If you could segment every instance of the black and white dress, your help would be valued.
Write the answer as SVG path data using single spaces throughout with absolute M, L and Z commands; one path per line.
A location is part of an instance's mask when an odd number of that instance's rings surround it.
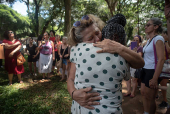
M 117 54 L 104 53 L 100 53 L 100 54 L 96 53 L 97 50 L 101 50 L 101 48 L 94 47 L 92 43 L 80 43 L 76 46 L 73 46 L 71 49 L 70 61 L 76 64 L 76 70 L 74 84 L 75 88 L 78 89 L 86 88 L 91 86 L 94 89 L 90 92 L 99 92 L 101 97 L 103 99 L 97 102 L 100 102 L 100 105 L 94 105 L 95 109 L 94 110 L 90 110 L 80 106 L 77 102 L 73 100 L 72 103 L 71 112 L 74 114 L 111 114 L 111 113 L 115 114 L 119 114 L 123 113 L 122 110 L 121 106 L 122 98 L 122 86 L 121 84 L 123 79 L 128 80 L 129 80 L 130 76 L 129 66 L 125 60 L 120 56 Z

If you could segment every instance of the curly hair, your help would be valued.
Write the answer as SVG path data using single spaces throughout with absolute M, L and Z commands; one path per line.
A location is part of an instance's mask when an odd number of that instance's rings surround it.
M 102 40 L 104 40 L 104 38 L 113 40 L 118 42 L 124 45 L 125 45 L 125 39 L 126 35 L 125 32 L 124 27 L 126 24 L 126 17 L 125 19 L 124 15 L 120 14 L 117 14 L 114 16 L 108 21 L 107 22 L 106 26 L 103 28 L 102 33 Z

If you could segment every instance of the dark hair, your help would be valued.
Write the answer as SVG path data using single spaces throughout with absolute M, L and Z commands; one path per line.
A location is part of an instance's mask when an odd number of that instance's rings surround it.
M 29 39 L 33 40 L 33 38 L 31 36 Z
M 162 21 L 158 18 L 151 18 L 150 20 L 152 21 L 154 25 L 158 25 L 159 26 L 157 30 L 155 31 L 158 33 L 162 33 L 163 30 L 162 25 Z
M 37 45 L 38 47 L 38 41 L 41 41 L 42 39 L 42 35 L 39 35 L 37 39 L 37 43 L 36 41 Z
M 41 41 L 42 39 L 42 35 L 39 35 L 37 41 Z
M 10 30 L 8 30 L 4 32 L 3 37 L 8 40 L 9 40 L 9 35 L 8 37 L 9 33 Z
M 48 34 L 48 36 L 50 36 L 49 32 L 45 31 L 47 32 L 43 32 Z
M 126 24 L 126 17 L 125 19 L 124 15 L 120 14 L 117 14 L 111 18 L 107 23 L 105 27 L 103 28 L 102 33 L 102 40 L 104 40 L 104 38 L 116 41 L 124 45 L 125 45 L 125 36 L 126 36 L 125 32 L 124 27 Z
M 55 31 L 54 30 L 50 30 L 50 34 L 52 32 L 55 37 Z
M 140 36 L 138 35 L 136 35 L 132 38 L 138 37 L 139 38 L 139 42 L 142 42 L 142 40 Z

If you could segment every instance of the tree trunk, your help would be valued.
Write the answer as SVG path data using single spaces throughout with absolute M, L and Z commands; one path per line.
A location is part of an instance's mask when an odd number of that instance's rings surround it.
M 64 0 L 65 12 L 65 21 L 64 30 L 64 34 L 66 37 L 71 27 L 71 0 Z
M 35 29 L 35 33 L 38 37 L 39 33 L 39 21 L 38 17 L 39 13 L 39 3 L 37 3 L 37 0 L 34 0 L 35 6 L 35 13 L 34 17 L 35 19 L 34 23 Z

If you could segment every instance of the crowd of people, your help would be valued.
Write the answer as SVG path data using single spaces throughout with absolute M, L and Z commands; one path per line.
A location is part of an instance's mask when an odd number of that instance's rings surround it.
M 155 114 L 156 109 L 156 105 L 155 101 L 159 87 L 162 91 L 164 101 L 158 106 L 163 107 L 168 107 L 167 114 L 169 114 L 170 93 L 169 88 L 166 93 L 168 79 L 160 78 L 159 77 L 163 68 L 164 61 L 169 59 L 164 57 L 166 49 L 169 53 L 169 46 L 166 35 L 167 32 L 163 32 L 162 23 L 160 19 L 156 18 L 152 18 L 146 23 L 145 28 L 145 32 L 148 38 L 144 46 L 143 46 L 141 38 L 139 35 L 134 36 L 133 41 L 137 42 L 136 43 L 136 47 L 132 49 L 125 46 L 125 34 L 124 27 L 126 23 L 126 20 L 124 16 L 120 14 L 118 14 L 113 17 L 104 25 L 101 19 L 91 15 L 86 15 L 82 17 L 80 21 L 76 21 L 70 31 L 68 37 L 69 43 L 72 47 L 70 57 L 71 64 L 71 68 L 67 84 L 68 91 L 73 100 L 71 110 L 72 114 L 93 114 L 98 113 L 105 114 L 103 113 L 111 114 L 109 113 L 120 114 L 124 112 L 121 107 L 122 99 L 122 88 L 121 84 L 123 79 L 127 82 L 127 93 L 123 95 L 125 97 L 129 96 L 133 98 L 135 97 L 135 91 L 138 84 L 138 80 L 142 81 L 141 82 L 141 93 L 143 102 L 144 110 L 144 114 Z M 141 76 L 136 78 L 137 70 Z M 131 76 L 132 78 L 132 92 L 131 89 Z M 155 54 L 158 57 L 155 60 Z M 161 86 L 157 86 L 161 83 Z M 140 70 L 137 69 L 143 68 Z
M 23 83 L 22 79 L 21 78 L 21 74 L 24 73 L 24 68 L 23 64 L 21 65 L 17 65 L 17 60 L 20 53 L 24 56 L 23 57 L 27 55 L 28 56 L 26 61 L 28 62 L 29 74 L 25 77 L 30 77 L 34 76 L 35 78 L 38 74 L 42 74 L 42 81 L 46 79 L 50 79 L 50 74 L 54 75 L 58 75 L 62 77 L 60 81 L 62 81 L 68 77 L 68 75 L 69 71 L 66 69 L 69 69 L 69 62 L 70 48 L 67 43 L 67 37 L 65 36 L 62 37 L 62 41 L 59 40 L 61 39 L 60 35 L 55 35 L 55 32 L 51 29 L 50 34 L 47 32 L 45 32 L 42 37 L 41 35 L 37 38 L 37 42 L 34 43 L 34 39 L 31 37 L 25 38 L 24 40 L 20 40 L 16 39 L 14 34 L 13 31 L 5 31 L 4 35 L 4 39 L 1 43 L 2 46 L 4 46 L 5 59 L 5 68 L 8 73 L 9 83 L 9 85 L 12 85 L 12 81 L 13 77 L 14 74 L 18 76 L 18 79 L 19 83 Z M 63 68 L 61 68 L 62 70 L 62 75 L 60 71 L 60 69 L 57 65 L 57 61 L 61 60 L 59 59 L 62 58 Z M 28 43 L 27 42 L 26 47 L 24 50 L 24 43 L 27 39 Z M 2 58 L 1 61 L 1 67 L 3 67 L 2 62 Z M 65 75 L 65 71 L 67 71 L 67 76 Z M 65 49 L 65 51 L 63 55 L 62 54 Z
M 169 44 L 169 34 L 168 29 L 162 27 L 162 21 L 158 18 L 152 18 L 147 21 L 145 27 L 146 41 L 144 44 L 140 35 L 135 35 L 130 46 L 126 46 L 126 36 L 124 28 L 126 24 L 126 20 L 125 16 L 121 14 L 117 14 L 108 20 L 106 24 L 98 17 L 91 14 L 83 16 L 80 20 L 75 22 L 71 28 L 67 36 L 63 36 L 61 40 L 59 35 L 55 35 L 55 31 L 51 30 L 50 33 L 46 32 L 41 36 L 38 37 L 36 44 L 33 42 L 33 38 L 28 38 L 29 42 L 26 46 L 25 52 L 23 52 L 29 56 L 27 60 L 30 73 L 31 76 L 37 76 L 37 66 L 38 68 L 38 73 L 42 74 L 42 80 L 49 79 L 51 74 L 55 74 L 55 69 L 57 67 L 56 74 L 61 76 L 61 81 L 67 78 L 67 88 L 69 93 L 73 100 L 72 103 L 71 112 L 74 114 L 122 114 L 123 110 L 121 106 L 123 97 L 128 97 L 135 98 L 137 86 L 141 87 L 141 92 L 144 110 L 144 114 L 155 114 L 156 108 L 155 100 L 158 94 L 158 89 L 162 90 L 163 100 L 159 107 L 167 107 L 167 114 L 170 114 L 170 86 L 167 87 L 168 78 L 170 78 L 169 74 L 165 76 L 166 75 L 162 71 L 164 68 L 164 62 L 169 60 L 170 49 Z M 15 38 L 13 31 L 6 31 L 4 34 L 4 39 L 1 45 L 3 45 L 5 49 L 5 68 L 8 73 L 9 85 L 12 85 L 13 74 L 17 74 L 19 83 L 23 83 L 21 75 L 24 71 L 24 65 L 18 65 L 16 61 L 19 54 L 22 53 L 22 42 L 16 39 Z M 122 96 L 122 81 L 125 80 L 127 85 L 127 92 Z M 62 60 L 62 73 L 60 73 L 60 68 L 56 62 Z M 167 13 L 166 18 L 169 18 Z M 32 65 L 34 69 L 32 72 Z

